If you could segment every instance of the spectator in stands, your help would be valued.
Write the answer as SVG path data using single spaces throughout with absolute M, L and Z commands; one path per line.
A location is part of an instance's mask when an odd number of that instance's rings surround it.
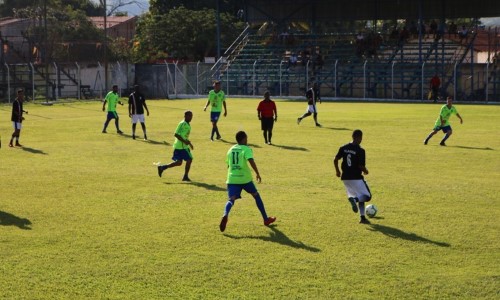
M 405 43 L 406 43 L 409 38 L 410 38 L 410 34 L 407 28 L 405 26 L 402 31 L 400 33 L 399 45 L 401 46 Z
M 422 20 L 422 23 L 420 25 L 420 36 L 423 38 L 425 38 L 426 33 L 427 34 L 426 30 L 426 26 L 424 22 Z
M 363 56 L 363 55 L 365 51 L 365 42 L 364 35 L 360 32 L 359 32 L 356 37 L 356 55 L 359 57 Z
M 298 58 L 296 53 L 294 52 L 290 55 L 289 60 L 289 67 L 295 67 L 297 64 Z
M 438 98 L 439 90 L 441 83 L 441 81 L 437 74 L 436 74 L 431 78 L 430 83 L 430 90 L 431 88 L 433 102 L 436 103 Z
M 415 21 L 412 21 L 409 29 L 410 33 L 412 38 L 417 38 L 418 36 L 418 29 L 416 24 Z
M 458 33 L 458 35 L 461 43 L 464 39 L 465 41 L 466 42 L 467 42 L 468 36 L 468 31 L 465 25 L 463 25 L 461 30 Z
M 395 42 L 399 41 L 399 39 L 400 33 L 398 28 L 395 24 L 391 32 L 389 37 L 390 39 L 391 40 Z
M 458 29 L 456 24 L 452 21 L 448 27 L 448 34 L 449 38 L 451 38 L 452 33 L 455 38 L 457 37 L 457 33 Z
M 433 39 L 436 39 L 437 35 L 438 24 L 437 23 L 435 20 L 432 20 L 430 24 L 430 27 L 429 34 L 432 34 L 433 35 Z
M 320 52 L 317 52 L 314 63 L 314 69 L 317 70 L 321 70 L 324 64 L 324 60 L 323 57 Z

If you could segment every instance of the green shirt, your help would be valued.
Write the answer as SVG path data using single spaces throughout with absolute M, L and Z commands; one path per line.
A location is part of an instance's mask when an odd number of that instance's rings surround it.
M 449 119 L 452 114 L 458 114 L 458 113 L 455 107 L 453 106 L 450 108 L 449 109 L 447 105 L 443 105 L 441 109 L 440 114 L 435 123 L 435 126 L 438 127 L 445 126 L 450 126 Z M 441 119 L 445 121 L 445 124 L 443 125 L 442 126 Z
M 189 123 L 184 120 L 177 125 L 177 127 L 174 133 L 180 136 L 185 140 L 189 140 L 189 136 L 191 129 L 191 127 Z M 179 140 L 176 137 L 173 145 L 174 149 L 189 149 L 189 145 L 186 144 Z
M 221 112 L 222 110 L 222 105 L 225 100 L 225 95 L 223 91 L 221 90 L 220 89 L 217 93 L 213 90 L 212 89 L 209 93 L 208 98 L 209 101 L 211 106 L 211 112 Z
M 107 101 L 108 105 L 108 112 L 116 112 L 116 107 L 119 100 L 119 98 L 118 93 L 115 93 L 111 91 L 106 95 L 105 100 Z
M 253 153 L 252 149 L 245 145 L 241 145 L 237 144 L 230 148 L 227 154 L 226 159 L 226 163 L 228 166 L 227 184 L 244 184 L 248 183 L 252 181 L 252 174 L 248 162 L 249 159 L 253 159 Z

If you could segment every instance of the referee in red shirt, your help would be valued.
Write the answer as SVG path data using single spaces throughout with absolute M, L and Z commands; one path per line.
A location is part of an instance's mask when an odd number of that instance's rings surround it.
M 265 141 L 265 143 L 271 145 L 272 133 L 273 126 L 275 121 L 277 121 L 278 116 L 277 115 L 277 110 L 275 102 L 270 99 L 270 94 L 268 90 L 264 94 L 264 98 L 259 104 L 257 108 L 258 116 L 259 120 L 261 120 L 261 129 L 263 130 L 263 134 Z

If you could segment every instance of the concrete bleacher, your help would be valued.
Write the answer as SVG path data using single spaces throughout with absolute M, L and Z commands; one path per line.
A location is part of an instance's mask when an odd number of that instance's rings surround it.
M 356 37 L 354 33 L 331 34 L 295 34 L 287 40 L 274 37 L 270 34 L 260 34 L 254 33 L 248 35 L 247 40 L 229 61 L 221 76 L 227 80 L 232 93 L 261 95 L 264 90 L 271 90 L 272 95 L 303 95 L 308 81 L 314 80 L 321 83 L 323 95 L 349 96 L 360 95 L 359 90 L 363 89 L 362 96 L 373 97 L 381 97 L 420 98 L 422 93 L 422 75 L 425 82 L 437 72 L 437 66 L 443 64 L 450 65 L 463 56 L 465 50 L 463 45 L 456 41 L 449 39 L 436 41 L 432 39 L 423 39 L 419 45 L 419 39 L 411 39 L 402 45 L 398 43 L 391 43 L 387 37 L 381 36 L 379 45 L 370 52 L 360 52 L 356 44 Z M 293 53 L 297 54 L 297 62 L 294 66 L 288 62 Z M 323 63 L 319 67 L 315 60 L 318 53 L 322 56 Z M 424 61 L 427 66 L 422 74 L 422 65 Z M 398 75 L 392 79 L 393 72 Z

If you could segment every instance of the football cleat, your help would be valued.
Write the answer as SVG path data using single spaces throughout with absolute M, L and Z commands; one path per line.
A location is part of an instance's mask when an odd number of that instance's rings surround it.
M 162 175 L 162 174 L 164 170 L 162 167 L 162 166 L 159 165 L 157 168 L 158 170 L 158 174 L 161 179 Z
M 276 217 L 269 217 L 264 221 L 264 225 L 267 226 L 269 226 L 270 225 L 276 221 Z
M 441 147 L 442 146 L 446 146 L 445 142 L 440 142 Z
M 191 182 L 189 181 L 191 181 L 189 177 L 188 176 L 184 176 L 182 180 L 183 181 Z
M 360 221 L 359 223 L 362 224 L 371 224 L 371 223 L 365 216 L 361 216 Z
M 225 230 L 228 219 L 228 216 L 223 216 L 220 223 L 219 227 L 221 232 L 224 232 Z
M 358 208 L 356 202 L 357 199 L 353 197 L 349 197 L 348 200 L 351 205 L 353 212 L 356 213 L 358 212 Z

